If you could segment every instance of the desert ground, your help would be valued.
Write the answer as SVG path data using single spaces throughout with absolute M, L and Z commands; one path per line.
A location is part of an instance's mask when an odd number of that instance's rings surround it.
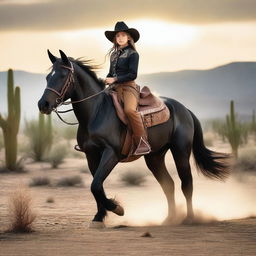
M 213 181 L 206 178 L 201 174 L 197 172 L 191 159 L 194 187 L 193 202 L 196 215 L 196 223 L 188 225 L 178 223 L 168 226 L 161 225 L 167 213 L 167 204 L 163 193 L 160 187 L 145 165 L 143 157 L 133 163 L 120 163 L 112 172 L 103 185 L 108 197 L 113 197 L 120 201 L 125 210 L 125 214 L 122 218 L 110 212 L 105 221 L 106 228 L 100 229 L 92 229 L 88 226 L 96 211 L 96 205 L 90 190 L 92 178 L 89 172 L 86 172 L 87 163 L 85 158 L 72 157 L 65 159 L 58 169 L 51 169 L 49 163 L 36 163 L 30 160 L 26 160 L 26 168 L 29 172 L 22 174 L 0 174 L 0 255 L 8 256 L 13 255 L 106 255 L 234 255 L 256 255 L 256 175 L 231 175 L 226 182 Z M 27 187 L 33 199 L 32 206 L 37 215 L 36 219 L 33 225 L 33 233 L 13 233 L 7 232 L 9 225 L 9 216 L 8 199 L 13 191 L 19 186 Z M 63 176 L 80 175 L 83 180 L 83 186 L 74 187 L 38 186 L 32 187 L 28 186 L 32 178 L 38 176 L 47 176 L 53 183 Z M 180 183 L 171 154 L 169 152 L 166 156 L 166 165 L 175 182 L 175 190 L 178 215 L 183 219 L 185 211 L 185 200 L 180 188 Z M 145 182 L 139 186 L 127 186 L 120 179 L 126 171 L 135 173 L 139 172 L 145 174 Z M 229 152 L 229 146 L 216 140 L 212 149 L 224 152 Z M 52 203 L 47 202 L 47 198 L 52 198 Z M 1 152 L 0 157 L 3 160 L 3 152 Z

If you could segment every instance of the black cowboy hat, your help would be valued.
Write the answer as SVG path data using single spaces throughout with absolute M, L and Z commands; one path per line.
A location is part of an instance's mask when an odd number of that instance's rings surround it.
M 134 41 L 135 42 L 137 42 L 138 41 L 140 36 L 139 32 L 135 29 L 134 28 L 130 28 L 122 21 L 116 23 L 114 31 L 105 31 L 105 35 L 109 41 L 113 42 L 114 38 L 117 33 L 121 31 L 126 32 L 130 34 Z

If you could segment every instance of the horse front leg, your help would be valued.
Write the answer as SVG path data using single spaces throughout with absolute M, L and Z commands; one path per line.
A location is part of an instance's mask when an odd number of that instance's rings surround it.
M 95 174 L 100 162 L 101 157 L 101 153 L 96 151 L 91 151 L 86 153 L 86 156 L 89 169 L 93 177 L 94 177 Z M 97 212 L 94 217 L 93 220 L 95 226 L 101 226 L 100 225 L 101 222 L 103 227 L 103 221 L 107 214 L 107 212 L 103 205 L 102 204 L 97 202 Z M 96 222 L 99 222 L 98 225 L 96 225 Z
M 111 147 L 106 147 L 108 148 L 105 148 L 101 156 L 100 161 L 97 168 L 96 169 L 91 186 L 91 191 L 94 196 L 98 206 L 98 213 L 104 206 L 104 209 L 111 211 L 119 215 L 123 215 L 124 213 L 122 207 L 118 205 L 115 201 L 107 198 L 104 191 L 103 184 L 104 181 L 119 161 L 114 151 Z M 100 216 L 96 214 L 94 220 L 93 218 L 93 222 L 103 222 L 103 219 L 100 219 Z

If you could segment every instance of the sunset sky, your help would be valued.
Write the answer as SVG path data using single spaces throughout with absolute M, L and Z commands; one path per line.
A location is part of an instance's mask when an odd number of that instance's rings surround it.
M 113 30 L 116 21 L 124 21 L 130 27 L 134 27 L 140 32 L 141 38 L 136 44 L 140 57 L 139 70 L 140 74 L 189 69 L 206 69 L 235 61 L 256 61 L 256 0 L 250 0 L 154 0 L 133 0 L 129 1 L 119 0 L 102 1 L 98 0 L 0 0 L 0 72 L 10 68 L 40 73 L 46 73 L 50 65 L 46 50 L 50 49 L 54 55 L 58 55 L 58 49 L 62 49 L 67 55 L 75 58 L 82 57 L 93 59 L 99 64 L 104 62 L 104 57 L 111 45 L 104 35 L 104 30 Z M 99 73 L 100 77 L 106 76 L 109 65 L 108 58 Z

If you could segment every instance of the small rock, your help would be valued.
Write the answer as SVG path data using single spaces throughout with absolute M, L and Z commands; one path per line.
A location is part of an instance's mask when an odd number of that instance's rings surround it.
M 146 232 L 142 234 L 141 237 L 152 237 L 151 233 L 150 232 Z

